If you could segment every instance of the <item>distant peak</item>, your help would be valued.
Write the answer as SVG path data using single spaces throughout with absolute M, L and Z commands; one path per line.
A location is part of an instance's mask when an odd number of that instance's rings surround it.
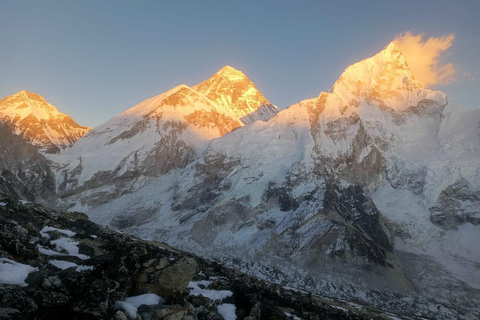
M 395 45 L 392 41 L 385 48 L 372 57 L 363 60 L 347 67 L 339 80 L 346 79 L 350 79 L 354 81 L 359 81 L 363 82 L 370 81 L 370 79 L 377 81 L 381 81 L 388 77 L 392 78 L 395 77 L 401 78 L 402 82 L 405 77 L 411 80 L 414 79 L 410 69 L 409 68 L 405 58 L 399 49 Z
M 397 50 L 399 50 L 395 45 L 393 42 L 391 42 L 382 50 L 386 52 L 391 52 Z
M 46 103 L 45 99 L 41 96 L 35 93 L 27 91 L 28 90 L 22 90 L 12 95 L 11 98 L 20 99 L 25 99 L 37 101 L 44 103 Z
M 399 48 L 392 42 L 390 42 L 382 51 L 377 54 L 377 56 L 381 56 L 383 61 L 388 61 L 395 60 L 400 61 L 402 65 L 406 65 L 407 64 L 406 60 L 403 55 Z
M 241 71 L 234 68 L 228 65 L 225 66 L 218 71 L 223 73 L 227 72 L 228 74 L 228 72 L 235 73 L 242 73 Z
M 26 98 L 27 98 L 30 93 L 30 92 L 26 90 L 22 90 L 10 96 L 10 97 L 23 98 L 21 97 Z
M 330 91 L 339 97 L 348 101 L 357 100 L 361 96 L 370 97 L 368 98 L 384 102 L 390 98 L 398 97 L 401 91 L 405 90 L 409 91 L 414 90 L 421 89 L 420 83 L 416 81 L 409 67 L 405 58 L 399 49 L 391 42 L 374 56 L 360 61 L 347 67 Z
M 212 76 L 199 84 L 192 87 L 192 89 L 200 93 L 223 109 L 231 112 L 240 118 L 255 112 L 263 105 L 270 105 L 270 103 L 256 87 L 252 81 L 241 71 L 227 65 L 222 68 Z
M 247 78 L 245 74 L 243 72 L 232 67 L 227 65 L 220 69 L 216 74 L 222 76 L 226 77 L 232 80 L 239 80 Z

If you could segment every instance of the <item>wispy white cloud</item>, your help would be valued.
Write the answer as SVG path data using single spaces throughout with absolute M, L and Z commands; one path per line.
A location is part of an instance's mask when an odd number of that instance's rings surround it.
M 438 84 L 446 84 L 455 80 L 455 66 L 450 63 L 443 64 L 440 59 L 447 49 L 451 47 L 455 36 L 452 34 L 445 35 L 437 38 L 435 36 L 424 40 L 424 34 L 413 34 L 410 32 L 406 32 L 397 36 L 393 42 L 402 52 L 406 59 L 415 77 L 423 86 L 428 87 Z

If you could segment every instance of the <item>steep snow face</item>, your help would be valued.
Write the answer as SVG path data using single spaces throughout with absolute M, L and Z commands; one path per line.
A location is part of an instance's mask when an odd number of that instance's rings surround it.
M 24 90 L 20 92 L 4 98 L 0 102 L 0 121 L 7 123 L 14 128 L 16 134 L 21 136 L 31 143 L 38 147 L 40 151 L 51 153 L 57 153 L 73 145 L 79 139 L 85 135 L 91 128 L 78 125 L 71 117 L 58 111 L 55 107 L 45 101 L 40 95 Z
M 271 104 L 248 78 L 244 73 L 229 66 L 226 66 L 210 78 L 192 88 L 204 94 L 207 98 L 216 103 L 223 109 L 231 112 L 241 119 L 244 124 L 249 124 L 259 120 L 265 122 L 278 112 L 278 108 Z
M 156 176 L 165 174 L 172 170 L 184 167 L 199 157 L 211 139 L 217 138 L 244 124 L 234 114 L 223 110 L 204 96 L 186 85 L 181 85 L 165 93 L 147 100 L 115 117 L 94 129 L 70 149 L 59 155 L 49 156 L 57 165 L 57 183 L 62 193 L 80 192 L 86 189 L 86 193 L 81 197 L 91 205 L 109 200 L 104 196 L 116 197 L 128 190 L 132 190 L 142 181 L 144 176 Z

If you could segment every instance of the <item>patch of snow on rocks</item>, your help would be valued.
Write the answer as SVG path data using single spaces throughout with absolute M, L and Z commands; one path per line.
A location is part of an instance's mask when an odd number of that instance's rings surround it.
M 48 234 L 48 232 L 57 231 L 67 236 L 71 237 L 76 235 L 76 233 L 69 230 L 54 228 L 56 227 L 45 226 L 40 232 L 41 236 L 46 238 L 49 239 L 50 237 Z
M 220 315 L 222 315 L 225 320 L 236 320 L 237 318 L 236 314 L 235 313 L 236 309 L 235 305 L 231 304 L 222 304 L 217 306 L 217 308 Z
M 234 294 L 230 291 L 226 290 L 215 290 L 203 289 L 199 287 L 199 283 L 201 285 L 207 286 L 210 285 L 211 281 L 200 281 L 196 282 L 194 281 L 190 281 L 187 287 L 190 291 L 190 295 L 196 295 L 194 296 L 202 295 L 205 297 L 215 301 L 220 300 L 222 300 L 229 297 L 233 295 Z
M 163 299 L 159 296 L 155 294 L 151 293 L 147 293 L 142 295 L 134 296 L 127 298 L 126 301 L 116 301 L 114 305 L 115 308 L 125 312 L 125 313 L 129 319 L 137 319 L 137 309 L 142 305 L 158 305 Z
M 17 262 L 6 258 L 0 258 L 0 283 L 5 284 L 9 284 L 18 285 L 23 287 L 29 285 L 25 281 L 29 273 L 34 272 L 40 270 L 38 268 L 23 264 Z

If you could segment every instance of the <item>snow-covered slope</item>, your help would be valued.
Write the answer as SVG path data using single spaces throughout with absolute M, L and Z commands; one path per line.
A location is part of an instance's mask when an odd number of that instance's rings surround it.
M 80 126 L 69 116 L 60 112 L 53 106 L 45 101 L 40 95 L 23 90 L 11 96 L 3 98 L 0 102 L 0 121 L 8 124 L 14 129 L 15 133 L 21 136 L 44 152 L 51 153 L 57 153 L 73 145 L 79 139 L 85 135 L 91 128 Z
M 443 93 L 424 89 L 414 78 L 401 52 L 392 43 L 375 56 L 348 67 L 329 92 L 323 92 L 316 98 L 305 100 L 280 112 L 267 122 L 258 122 L 240 128 L 211 141 L 197 159 L 157 177 L 143 177 L 142 187 L 123 190 L 123 195 L 103 202 L 91 202 L 91 191 L 63 199 L 76 204 L 72 209 L 87 210 L 91 218 L 98 222 L 200 253 L 272 280 L 340 297 L 362 300 L 416 316 L 432 316 L 439 318 L 473 318 L 479 315 L 480 287 L 480 257 L 475 249 L 479 234 L 480 146 L 479 112 L 450 107 Z M 109 187 L 99 180 L 97 188 Z
M 69 150 L 59 155 L 53 155 L 49 158 L 57 164 L 57 184 L 61 193 L 68 194 L 74 193 L 81 199 L 81 203 L 94 206 L 136 189 L 146 183 L 145 179 L 166 174 L 175 169 L 183 168 L 200 157 L 212 139 L 218 138 L 245 124 L 258 120 L 268 120 L 278 109 L 270 104 L 243 73 L 230 67 L 224 67 L 209 79 L 194 87 L 180 85 L 164 93 L 144 101 L 95 128 Z

